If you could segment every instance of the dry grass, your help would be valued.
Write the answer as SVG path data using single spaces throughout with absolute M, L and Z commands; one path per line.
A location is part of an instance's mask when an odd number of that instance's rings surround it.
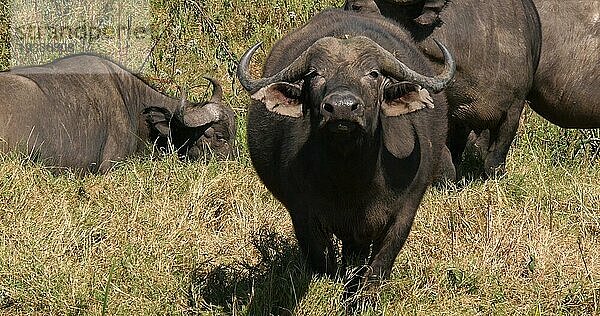
M 90 176 L 80 179 L 67 175 L 54 177 L 47 170 L 20 157 L 3 155 L 0 166 L 0 311 L 9 314 L 102 314 L 105 301 L 107 314 L 280 314 L 287 310 L 299 315 L 342 314 L 341 284 L 327 279 L 311 279 L 304 271 L 286 211 L 263 187 L 244 157 L 238 161 L 201 164 L 181 163 L 170 155 L 159 161 L 132 158 L 105 176 Z M 599 238 L 600 234 L 600 167 L 584 155 L 554 163 L 554 143 L 545 144 L 538 136 L 540 125 L 550 133 L 557 130 L 533 116 L 525 125 L 508 160 L 508 174 L 500 179 L 468 183 L 464 188 L 430 189 L 419 212 L 409 239 L 398 259 L 391 278 L 365 309 L 365 315 L 448 314 L 527 314 L 538 315 L 598 313 L 600 262 Z
M 106 175 L 77 178 L 71 175 L 55 176 L 42 167 L 14 154 L 0 155 L 0 315 L 164 315 L 168 314 L 233 315 L 344 315 L 341 283 L 305 274 L 286 210 L 264 189 L 250 165 L 244 145 L 238 161 L 185 164 L 170 156 L 157 160 L 131 158 Z M 382 285 L 380 291 L 363 294 L 362 315 L 587 315 L 600 314 L 600 166 L 595 155 L 598 145 L 584 142 L 586 132 L 560 130 L 528 111 L 508 159 L 507 174 L 499 179 L 467 182 L 461 187 L 430 188 L 420 209 L 408 241 L 397 260 L 390 281 Z M 162 89 L 173 93 L 177 85 L 202 83 L 201 74 L 212 74 L 226 83 L 226 99 L 244 120 L 246 97 L 237 85 L 228 85 L 237 57 L 252 44 L 262 39 L 268 48 L 277 38 L 331 3 L 269 0 L 257 2 L 219 1 L 212 3 L 152 0 L 151 5 L 154 47 L 145 75 Z M 242 123 L 240 140 L 246 137 Z
M 11 25 L 10 37 L 11 41 L 11 65 L 27 65 L 44 63 L 65 55 L 81 52 L 93 52 L 107 56 L 129 67 L 142 64 L 145 58 L 151 49 L 150 8 L 147 0 L 129 0 L 124 2 L 105 0 L 84 0 L 75 4 L 68 0 L 15 0 L 10 2 L 10 8 L 9 12 Z
M 109 314 L 121 313 L 144 314 L 163 311 L 159 314 L 181 311 L 189 307 L 192 287 L 192 276 L 208 272 L 214 267 L 243 263 L 256 264 L 257 252 L 251 241 L 257 236 L 273 238 L 273 242 L 289 242 L 281 237 L 290 235 L 285 212 L 264 190 L 251 170 L 234 162 L 204 165 L 181 164 L 170 156 L 163 162 L 135 161 L 125 163 L 107 176 L 91 176 L 81 180 L 68 176 L 54 177 L 42 168 L 20 163 L 19 159 L 5 158 L 0 172 L 2 180 L 0 222 L 2 234 L 0 268 L 2 293 L 10 299 L 8 311 L 23 312 L 58 313 L 84 311 L 99 314 L 103 301 L 108 298 Z M 199 300 L 193 304 L 205 304 Z
M 8 0 L 1 0 L 0 3 L 0 70 L 4 70 L 9 66 L 10 52 L 10 38 L 9 31 L 10 21 L 9 17 Z

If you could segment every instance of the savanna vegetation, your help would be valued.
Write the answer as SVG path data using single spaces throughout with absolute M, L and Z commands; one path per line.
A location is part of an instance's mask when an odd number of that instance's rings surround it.
M 343 315 L 342 282 L 306 274 L 287 212 L 262 185 L 252 169 L 245 146 L 245 104 L 249 100 L 233 77 L 238 58 L 250 46 L 261 40 L 267 50 L 277 39 L 324 8 L 341 5 L 340 1 L 298 0 L 243 0 L 181 1 L 153 0 L 145 5 L 150 33 L 148 49 L 134 50 L 122 61 L 161 90 L 176 96 L 178 86 L 189 86 L 195 98 L 203 98 L 209 93 L 202 75 L 209 74 L 224 82 L 226 102 L 237 111 L 239 126 L 239 157 L 232 161 L 182 162 L 172 155 L 153 154 L 154 158 L 136 157 L 120 163 L 107 175 L 89 175 L 82 178 L 70 174 L 54 175 L 41 165 L 20 154 L 0 154 L 0 315 L 280 315 Z M 506 174 L 490 180 L 470 180 L 429 189 L 418 212 L 410 237 L 397 259 L 390 279 L 375 290 L 360 294 L 359 315 L 600 315 L 600 134 L 597 130 L 583 131 L 559 129 L 527 109 L 508 158 Z M 5 69 L 10 64 L 10 22 L 18 19 L 12 15 L 6 2 L 1 3 L 0 25 L 0 61 Z M 86 12 L 102 1 L 89 1 L 88 5 L 58 0 L 51 3 L 74 6 L 73 12 Z M 98 50 L 118 61 L 124 52 L 105 43 Z M 31 10 L 45 11 L 46 6 L 34 1 Z M 265 56 L 262 52 L 254 65 L 256 72 Z M 110 12 L 119 12 L 117 2 L 104 1 L 113 7 Z M 140 62 L 132 63 L 128 56 L 133 55 Z M 69 21 L 76 13 L 60 17 Z

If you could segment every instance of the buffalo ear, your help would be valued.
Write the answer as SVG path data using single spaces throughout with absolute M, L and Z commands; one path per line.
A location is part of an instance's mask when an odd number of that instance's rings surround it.
M 301 91 L 301 87 L 295 84 L 291 84 L 286 82 L 278 82 L 267 85 L 256 92 L 251 96 L 252 99 L 260 101 L 264 104 L 268 110 L 285 116 L 297 118 L 303 116 L 302 107 L 302 102 L 300 101 Z
M 434 108 L 433 100 L 427 90 L 422 88 L 418 85 L 411 83 L 401 82 L 399 83 L 392 84 L 384 89 L 384 99 L 382 103 L 382 107 L 383 115 L 391 117 L 398 116 L 417 111 L 426 108 Z
M 407 116 L 382 116 L 381 118 L 383 141 L 386 150 L 398 159 L 403 159 L 411 155 L 414 149 L 416 140 L 412 124 Z
M 156 129 L 160 134 L 166 136 L 170 135 L 170 125 L 172 114 L 169 110 L 159 107 L 149 107 L 144 109 L 142 113 L 145 117 L 145 119 L 149 127 Z

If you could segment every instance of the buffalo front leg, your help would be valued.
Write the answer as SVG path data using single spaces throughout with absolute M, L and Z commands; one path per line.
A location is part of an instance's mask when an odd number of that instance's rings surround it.
M 485 172 L 488 177 L 492 177 L 497 174 L 503 174 L 505 171 L 506 158 L 509 150 L 518 128 L 521 114 L 525 104 L 523 100 L 518 100 L 510 106 L 503 120 L 496 129 L 490 130 L 490 146 L 486 157 L 484 163 Z
M 337 270 L 337 262 L 336 249 L 333 244 L 332 239 L 332 234 L 325 231 L 317 219 L 311 216 L 304 216 L 299 214 L 290 212 L 295 233 L 297 239 L 301 250 L 307 261 L 309 267 L 314 273 L 323 274 L 334 277 Z
M 434 177 L 434 184 L 440 184 L 446 181 L 457 181 L 456 174 L 456 168 L 452 160 L 451 154 L 447 146 L 444 146 L 442 150 L 441 159 L 436 173 Z
M 467 143 L 469 133 L 471 132 L 471 128 L 464 123 L 457 119 L 452 119 L 454 120 L 449 121 L 449 127 L 447 139 L 447 147 L 451 155 L 452 163 L 454 164 L 455 176 L 456 180 L 460 179 L 463 175 L 463 170 L 461 169 L 461 165 L 464 151 Z
M 371 262 L 366 272 L 362 277 L 363 281 L 387 279 L 391 272 L 394 263 L 397 256 L 404 244 L 408 236 L 418 207 L 421 199 L 416 199 L 413 201 L 407 201 L 387 230 L 380 239 L 373 244 L 372 249 L 372 257 Z M 424 191 L 420 192 L 421 197 Z

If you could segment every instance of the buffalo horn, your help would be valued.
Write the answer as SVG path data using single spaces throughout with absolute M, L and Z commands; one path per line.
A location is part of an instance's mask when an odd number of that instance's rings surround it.
M 185 126 L 193 128 L 203 126 L 209 123 L 221 120 L 223 115 L 221 108 L 220 109 L 223 93 L 221 86 L 218 81 L 211 77 L 203 77 L 212 83 L 213 87 L 213 92 L 210 101 L 202 106 L 198 105 L 192 106 L 187 99 L 187 89 L 181 89 L 181 103 L 179 113 L 181 119 Z
M 383 65 L 382 70 L 389 73 L 393 78 L 409 81 L 418 84 L 434 93 L 440 92 L 452 82 L 456 69 L 456 65 L 452 56 L 446 47 L 435 39 L 433 39 L 443 53 L 445 63 L 443 72 L 435 77 L 431 77 L 425 76 L 416 72 L 398 60 L 389 52 L 375 43 L 379 52 L 382 56 Z
M 285 68 L 272 76 L 267 78 L 252 79 L 249 70 L 249 65 L 251 58 L 255 52 L 262 44 L 262 41 L 247 50 L 246 52 L 242 57 L 238 66 L 237 73 L 238 78 L 246 91 L 253 93 L 259 89 L 275 82 L 285 81 L 286 82 L 293 82 L 299 79 L 307 72 L 309 57 L 314 44 Z
M 187 88 L 183 87 L 185 88 L 178 87 L 178 89 L 180 93 L 180 107 L 179 111 L 183 113 L 185 110 L 185 109 L 189 107 L 188 95 L 188 91 Z
M 210 81 L 213 87 L 212 97 L 211 98 L 209 102 L 212 103 L 221 103 L 222 101 L 223 93 L 222 88 L 219 82 L 215 79 L 211 77 L 207 76 L 203 77 Z

